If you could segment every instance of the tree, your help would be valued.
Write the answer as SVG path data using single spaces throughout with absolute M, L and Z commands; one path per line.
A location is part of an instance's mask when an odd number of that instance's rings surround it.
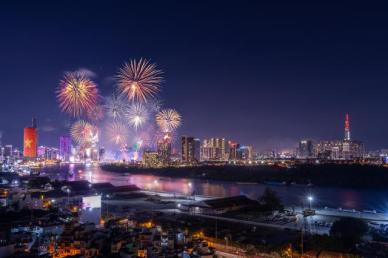
M 264 192 L 260 199 L 260 203 L 264 206 L 265 209 L 270 211 L 272 212 L 276 210 L 280 210 L 280 211 L 284 209 L 283 205 L 280 198 L 278 196 L 275 191 L 271 190 L 270 188 L 266 188 L 264 191 Z
M 334 222 L 330 230 L 330 236 L 334 237 L 341 241 L 344 245 L 344 247 L 353 248 L 355 244 L 361 241 L 361 239 L 368 231 L 368 226 L 366 222 L 362 220 L 355 218 L 342 218 Z

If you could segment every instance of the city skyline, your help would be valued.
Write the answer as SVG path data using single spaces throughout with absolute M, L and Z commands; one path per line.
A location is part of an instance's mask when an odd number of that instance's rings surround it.
M 177 133 L 205 139 L 212 137 L 222 137 L 253 145 L 257 150 L 270 149 L 294 148 L 300 139 L 342 139 L 344 113 L 349 113 L 352 120 L 352 138 L 364 141 L 367 149 L 380 149 L 388 146 L 384 133 L 388 128 L 382 117 L 386 117 L 384 87 L 386 80 L 384 72 L 386 56 L 385 51 L 373 52 L 386 45 L 387 37 L 383 32 L 382 11 L 376 6 L 370 6 L 367 12 L 362 12 L 364 7 L 354 4 L 348 11 L 348 6 L 337 4 L 323 6 L 319 11 L 316 7 L 301 4 L 276 6 L 247 3 L 236 7 L 226 4 L 221 7 L 215 3 L 208 4 L 204 10 L 200 6 L 166 3 L 161 6 L 168 18 L 154 11 L 144 16 L 134 13 L 124 17 L 116 18 L 117 14 L 123 14 L 130 9 L 143 9 L 144 5 L 118 2 L 93 5 L 87 20 L 82 14 L 91 7 L 86 2 L 79 5 L 75 10 L 56 13 L 56 9 L 66 10 L 72 8 L 64 3 L 57 6 L 27 3 L 20 7 L 13 4 L 5 5 L 1 12 L 4 33 L 2 70 L 7 72 L 0 80 L 2 91 L 0 100 L 6 108 L 0 110 L 2 121 L 0 128 L 3 143 L 21 147 L 23 142 L 22 131 L 30 122 L 31 116 L 39 120 L 39 144 L 57 146 L 61 135 L 67 134 L 69 119 L 61 113 L 57 105 L 54 92 L 64 72 L 82 69 L 90 74 L 105 95 L 115 88 L 111 79 L 117 72 L 117 67 L 132 58 L 145 57 L 158 64 L 164 72 L 165 81 L 163 85 L 162 100 L 178 109 L 184 118 L 184 123 Z M 106 9 L 106 18 L 101 20 L 97 14 Z M 10 21 L 15 26 L 11 29 L 5 27 Z M 133 35 L 140 35 L 138 41 L 133 39 Z M 51 19 L 51 24 L 45 23 L 44 19 Z M 79 41 L 73 43 L 73 37 L 78 37 Z M 135 31 L 128 30 L 135 24 Z M 182 22 L 176 26 L 176 19 Z
M 289 148 L 279 149 L 275 147 L 264 149 L 256 148 L 248 143 L 239 142 L 239 140 L 231 137 L 216 137 L 212 136 L 201 139 L 192 135 L 183 135 L 179 136 L 175 135 L 174 138 L 178 137 L 179 139 L 174 140 L 176 149 L 180 149 L 179 141 L 181 137 L 190 137 L 199 141 L 206 146 L 208 139 L 221 139 L 225 142 L 229 139 L 229 144 L 234 141 L 238 141 L 235 143 L 243 147 L 248 146 L 252 147 L 258 153 L 269 151 L 274 151 L 278 153 L 286 152 L 291 153 L 298 154 L 298 149 L 301 141 L 312 141 L 312 143 L 317 144 L 321 141 L 334 141 L 338 140 L 351 141 L 350 135 L 351 133 L 350 125 L 351 123 L 349 114 L 345 114 L 344 121 L 344 125 L 343 130 L 344 136 L 343 138 L 339 137 L 328 139 L 317 139 L 307 137 L 301 138 L 294 142 Z M 63 138 L 68 138 L 70 142 L 69 144 L 76 146 L 78 145 L 77 142 L 71 141 L 71 132 L 69 132 L 68 135 L 62 135 L 58 137 L 58 142 L 51 145 L 41 144 L 36 140 L 40 137 L 35 136 L 37 145 L 46 147 L 51 146 L 60 149 L 61 147 Z M 5 146 L 10 144 L 18 149 L 23 148 L 16 144 L 10 143 L 5 143 L 0 141 L 0 147 L 1 145 Z M 33 126 L 38 133 L 38 129 L 36 122 L 36 118 L 33 118 Z M 24 139 L 22 145 L 24 149 L 27 143 L 24 135 Z M 155 148 L 147 148 L 142 151 L 156 150 L 158 148 L 154 147 Z M 363 151 L 376 151 L 376 149 L 366 149 Z M 377 150 L 385 150 L 385 148 L 381 148 Z M 105 148 L 103 144 L 99 147 Z M 362 140 L 356 139 L 357 142 Z M 28 142 L 31 139 L 27 139 Z

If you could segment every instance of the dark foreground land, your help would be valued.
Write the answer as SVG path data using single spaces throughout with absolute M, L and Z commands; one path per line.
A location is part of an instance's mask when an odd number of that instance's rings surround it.
M 211 180 L 216 180 L 240 182 L 269 183 L 280 183 L 288 185 L 304 185 L 311 184 L 315 186 L 339 187 L 362 188 L 386 188 L 388 185 L 388 168 L 379 166 L 363 165 L 330 164 L 312 165 L 299 165 L 291 168 L 287 168 L 278 166 L 207 166 L 185 167 L 151 168 L 142 168 L 118 164 L 107 164 L 101 166 L 103 170 L 119 173 L 144 174 L 164 177 L 181 178 L 191 178 Z

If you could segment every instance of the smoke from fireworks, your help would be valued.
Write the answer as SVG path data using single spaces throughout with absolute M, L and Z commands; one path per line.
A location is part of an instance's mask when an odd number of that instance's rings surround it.
M 150 98 L 154 98 L 156 94 L 160 91 L 160 84 L 162 80 L 161 74 L 163 73 L 160 70 L 156 69 L 156 65 L 151 63 L 145 59 L 140 59 L 139 61 L 135 60 L 131 60 L 129 63 L 125 63 L 123 67 L 119 69 L 119 74 L 117 75 L 118 83 L 118 87 L 122 94 L 126 96 L 130 101 L 134 101 L 147 102 Z
M 82 145 L 86 144 L 91 143 L 96 136 L 98 132 L 97 133 L 97 128 L 89 123 L 83 120 L 79 120 L 72 125 L 71 130 L 71 135 L 74 141 Z
M 82 113 L 87 112 L 94 108 L 97 103 L 98 99 L 98 90 L 96 84 L 85 75 L 85 74 L 77 72 L 70 72 L 65 74 L 64 78 L 60 82 L 59 87 L 57 91 L 57 96 L 59 103 L 60 109 L 64 112 L 68 113 L 75 117 L 79 117 Z
M 145 107 L 145 106 L 139 103 L 136 103 L 131 105 L 128 111 L 127 116 L 129 124 L 135 128 L 135 130 L 136 130 L 148 120 L 148 112 Z
M 156 122 L 160 129 L 164 132 L 171 132 L 178 128 L 180 126 L 181 122 L 181 117 L 180 115 L 176 110 L 172 109 L 163 109 L 156 114 Z
M 108 137 L 110 142 L 119 145 L 123 145 L 127 143 L 128 139 L 128 129 L 124 124 L 117 122 L 111 123 L 113 124 L 108 125 L 107 131 Z
M 126 104 L 124 100 L 121 96 L 113 95 L 107 98 L 106 97 L 106 102 L 104 106 L 106 111 L 107 115 L 115 120 L 123 118 L 125 114 L 127 111 L 128 107 L 127 102 Z

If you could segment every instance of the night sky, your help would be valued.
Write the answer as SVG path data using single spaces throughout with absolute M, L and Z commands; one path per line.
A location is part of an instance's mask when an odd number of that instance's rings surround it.
M 178 133 L 192 135 L 202 139 L 208 137 L 224 137 L 253 145 L 257 149 L 294 147 L 300 138 L 325 139 L 343 138 L 344 113 L 350 113 L 352 137 L 364 141 L 367 149 L 388 148 L 388 107 L 388 30 L 387 7 L 366 1 L 359 5 L 352 1 L 343 4 L 313 1 L 292 4 L 288 1 L 264 4 L 236 0 L 231 1 L 101 1 L 15 1 L 11 4 L 0 3 L 0 129 L 3 143 L 22 146 L 22 127 L 30 125 L 31 116 L 37 117 L 40 129 L 39 144 L 58 146 L 58 137 L 67 131 L 68 117 L 60 113 L 55 96 L 55 90 L 64 72 L 85 69 L 90 70 L 103 95 L 109 95 L 115 87 L 112 78 L 122 64 L 132 58 L 144 57 L 157 63 L 164 72 L 165 80 L 161 96 L 166 106 L 175 108 L 183 115 L 183 124 Z

